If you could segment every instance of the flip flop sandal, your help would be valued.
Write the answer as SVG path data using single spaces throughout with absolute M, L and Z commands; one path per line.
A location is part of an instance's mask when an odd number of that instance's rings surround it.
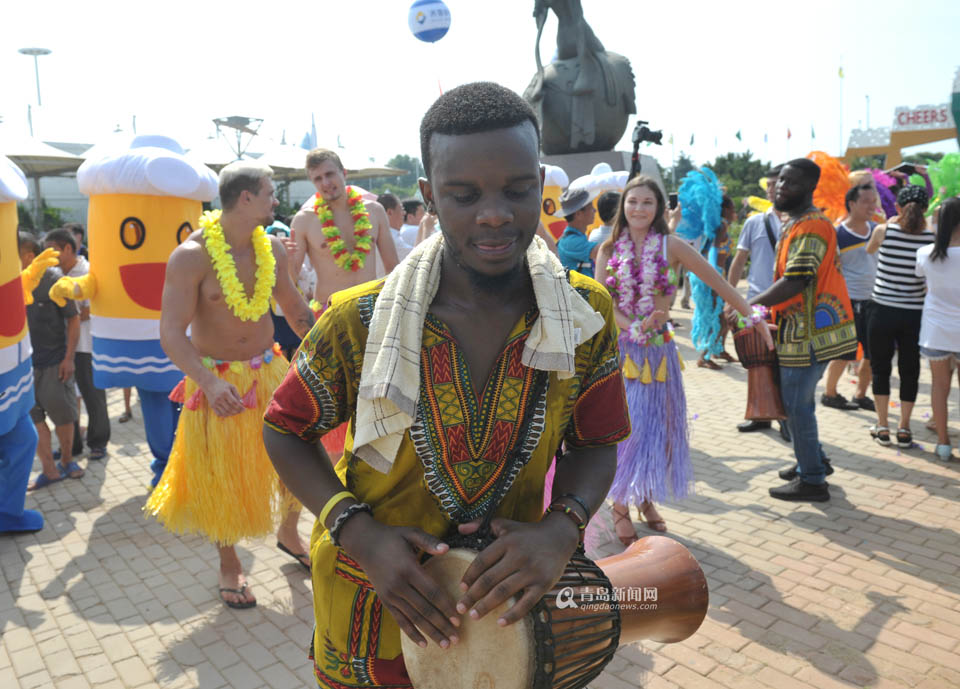
M 32 485 L 28 486 L 27 490 L 28 492 L 43 488 L 63 480 L 63 476 L 53 479 L 51 479 L 41 472 Z
M 107 454 L 106 449 L 101 448 L 99 449 L 91 450 L 88 456 L 89 459 L 94 460 L 101 460 L 105 458 Z
M 723 367 L 717 364 L 712 360 L 698 360 L 696 365 L 700 368 L 707 368 L 713 370 L 722 370 Z
M 717 357 L 729 363 L 736 363 L 737 359 L 735 358 L 727 352 L 724 351 L 717 355 Z
M 280 542 L 278 541 L 276 545 L 278 549 L 294 558 L 307 572 L 311 572 L 310 559 L 309 554 L 305 552 L 297 554 L 293 552 Z
M 222 595 L 225 593 L 231 593 L 244 596 L 245 592 L 248 587 L 246 583 L 239 589 L 237 589 L 222 587 L 219 588 L 219 596 L 222 602 L 228 607 L 236 609 L 248 609 L 256 606 L 257 604 L 256 600 L 250 601 L 229 601 Z
M 65 468 L 62 464 L 58 464 L 58 469 L 61 475 L 61 478 L 66 478 L 77 479 L 82 478 L 85 472 L 75 461 L 71 461 Z M 75 472 L 80 472 L 79 475 L 71 475 Z
M 133 416 L 131 412 L 126 411 L 119 417 L 118 422 L 121 423 L 125 423 L 131 420 Z

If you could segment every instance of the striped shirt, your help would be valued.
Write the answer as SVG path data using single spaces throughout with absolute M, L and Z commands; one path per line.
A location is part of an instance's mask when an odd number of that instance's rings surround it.
M 878 252 L 877 271 L 872 296 L 874 302 L 888 306 L 922 311 L 926 287 L 924 278 L 916 275 L 915 270 L 917 249 L 934 241 L 933 233 L 926 231 L 915 234 L 906 233 L 896 224 L 892 223 L 887 226 L 886 233 Z

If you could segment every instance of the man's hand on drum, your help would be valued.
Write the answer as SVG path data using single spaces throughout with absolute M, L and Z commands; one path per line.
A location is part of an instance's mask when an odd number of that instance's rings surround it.
M 438 556 L 448 551 L 449 547 L 439 539 L 417 528 L 388 526 L 378 522 L 368 515 L 361 513 L 350 519 L 344 526 L 341 538 L 342 547 L 363 569 L 380 599 L 391 613 L 403 632 L 421 647 L 427 647 L 426 635 L 444 649 L 460 641 L 455 629 L 460 623 L 453 598 L 423 570 L 419 560 L 419 551 Z
M 579 542 L 579 534 L 575 524 L 563 514 L 558 513 L 535 523 L 525 523 L 502 518 L 493 519 L 491 528 L 496 539 L 478 555 L 462 577 L 461 590 L 465 592 L 457 605 L 457 612 L 479 619 L 515 595 L 523 594 L 497 621 L 502 627 L 511 624 L 525 616 L 561 576 Z M 479 527 L 479 521 L 459 526 L 460 533 L 467 534 L 475 532 Z
M 774 350 L 775 346 L 771 332 L 776 329 L 776 326 L 770 324 L 765 320 L 760 320 L 754 327 L 758 328 L 762 337 L 763 337 L 764 341 L 767 346 L 768 350 Z

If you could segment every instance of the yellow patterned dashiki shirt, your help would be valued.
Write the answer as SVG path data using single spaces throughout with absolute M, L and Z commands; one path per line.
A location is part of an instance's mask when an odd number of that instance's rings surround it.
M 775 339 L 780 366 L 801 367 L 842 357 L 856 351 L 857 345 L 853 311 L 842 272 L 837 246 L 836 231 L 828 219 L 819 211 L 812 211 L 791 220 L 784 226 L 777 247 L 774 275 L 774 282 L 782 278 L 806 280 L 806 284 L 800 294 L 772 307 L 771 311 L 778 328 Z M 811 362 L 811 350 L 815 360 Z
M 575 349 L 575 375 L 567 380 L 521 364 L 522 348 L 539 313 L 534 307 L 515 324 L 491 372 L 486 388 L 478 392 L 455 338 L 441 321 L 429 313 L 423 326 L 420 391 L 414 423 L 404 437 L 391 471 L 384 475 L 352 455 L 356 402 L 368 329 L 382 281 L 364 284 L 335 295 L 329 308 L 306 337 L 300 351 L 265 414 L 265 422 L 277 432 L 292 433 L 311 443 L 343 422 L 350 421 L 343 455 L 335 469 L 348 490 L 372 507 L 375 519 L 388 525 L 417 527 L 440 538 L 452 533 L 458 524 L 481 518 L 493 500 L 493 489 L 511 457 L 515 457 L 496 515 L 531 523 L 542 516 L 545 473 L 562 441 L 573 447 L 612 446 L 629 435 L 630 425 L 619 362 L 616 328 L 610 295 L 594 280 L 569 272 L 569 282 L 606 321 L 606 327 Z M 325 528 L 316 521 L 310 543 L 316 625 L 312 647 L 318 686 L 337 689 L 411 687 L 401 654 L 400 628 L 382 605 L 361 568 L 342 550 L 333 545 Z

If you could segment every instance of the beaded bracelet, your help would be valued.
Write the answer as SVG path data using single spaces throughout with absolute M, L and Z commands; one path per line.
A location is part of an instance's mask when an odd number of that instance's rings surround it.
M 589 520 L 591 516 L 591 513 L 587 505 L 583 499 L 577 495 L 572 493 L 567 493 L 562 495 L 555 501 L 565 499 L 563 498 L 568 498 L 572 500 L 583 509 L 585 519 Z
M 568 516 L 577 526 L 579 534 L 579 543 L 583 545 L 586 525 L 586 522 L 579 514 L 576 510 L 562 503 L 556 502 L 549 506 L 544 513 L 544 517 L 553 512 L 560 512 Z
M 345 523 L 353 516 L 360 512 L 366 512 L 371 515 L 373 514 L 372 509 L 368 503 L 354 503 L 343 510 L 337 517 L 329 531 L 331 540 L 335 546 L 340 547 L 339 534 Z

